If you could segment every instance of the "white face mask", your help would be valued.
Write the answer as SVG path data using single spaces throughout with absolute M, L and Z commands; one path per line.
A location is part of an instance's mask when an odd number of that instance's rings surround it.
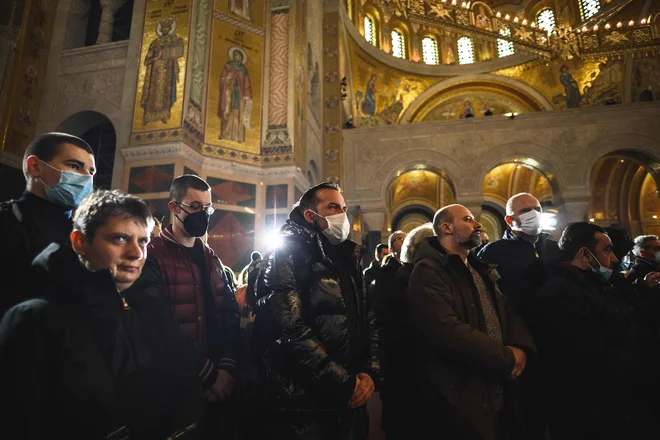
M 520 226 L 512 226 L 512 230 L 520 231 L 528 235 L 533 236 L 537 236 L 542 232 L 541 225 L 541 215 L 537 210 L 532 210 L 519 216 Z
M 325 219 L 329 226 L 321 232 L 327 237 L 331 244 L 337 245 L 343 242 L 348 238 L 350 231 L 350 224 L 346 214 L 342 213 L 324 217 L 313 211 L 312 212 L 316 215 Z

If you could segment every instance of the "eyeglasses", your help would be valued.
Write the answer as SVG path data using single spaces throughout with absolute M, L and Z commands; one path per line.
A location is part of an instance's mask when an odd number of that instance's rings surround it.
M 215 212 L 215 208 L 211 205 L 201 205 L 203 204 L 196 202 L 191 203 L 193 204 L 186 204 L 182 202 L 175 202 L 176 204 L 180 206 L 182 205 L 187 207 L 191 209 L 196 212 L 203 210 L 207 211 L 209 215 L 211 215 Z

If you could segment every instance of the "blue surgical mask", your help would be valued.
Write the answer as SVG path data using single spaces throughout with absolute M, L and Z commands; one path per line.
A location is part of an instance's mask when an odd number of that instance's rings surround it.
M 591 251 L 587 249 L 589 253 L 597 262 L 599 266 L 598 269 L 593 268 L 589 263 L 590 268 L 593 272 L 598 273 L 603 277 L 605 281 L 609 281 L 612 275 L 613 271 L 613 270 L 604 266 L 602 266 L 598 260 Z
M 93 176 L 64 170 L 60 170 L 43 161 L 41 162 L 46 165 L 60 172 L 60 178 L 58 183 L 50 186 L 44 184 L 47 199 L 52 202 L 64 208 L 73 209 L 77 208 L 83 200 L 93 192 Z

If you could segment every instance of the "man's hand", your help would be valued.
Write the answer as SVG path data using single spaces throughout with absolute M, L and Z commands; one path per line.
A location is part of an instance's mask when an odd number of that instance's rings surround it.
M 513 369 L 511 373 L 511 378 L 515 378 L 520 376 L 524 370 L 526 366 L 526 355 L 523 350 L 516 347 L 510 346 L 506 347 L 511 350 L 514 356 L 515 360 L 515 364 Z
M 647 274 L 644 278 L 644 282 L 645 282 L 647 287 L 650 288 L 658 287 L 660 284 L 660 272 L 655 271 L 657 272 L 651 272 Z
M 365 373 L 360 373 L 357 376 L 356 387 L 353 395 L 349 403 L 349 408 L 356 408 L 361 406 L 365 404 L 373 394 L 375 389 L 374 383 L 370 376 Z
M 219 368 L 217 377 L 215 382 L 211 388 L 212 393 L 208 398 L 208 402 L 222 401 L 226 400 L 231 394 L 233 386 L 235 379 L 225 370 Z

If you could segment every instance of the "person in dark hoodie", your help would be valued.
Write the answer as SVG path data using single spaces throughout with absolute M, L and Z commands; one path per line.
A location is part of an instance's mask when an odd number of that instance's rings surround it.
M 76 212 L 69 246 L 52 243 L 34 260 L 31 278 L 45 278 L 45 289 L 33 295 L 38 298 L 23 302 L 8 310 L 0 325 L 0 398 L 3 402 L 0 422 L 7 438 L 33 440 L 48 438 L 89 439 L 141 439 L 194 438 L 203 416 L 201 386 L 197 377 L 192 351 L 174 321 L 162 293 L 137 283 L 146 257 L 146 248 L 154 222 L 145 203 L 136 197 L 113 191 L 97 191 L 85 199 Z
M 281 230 L 282 245 L 265 256 L 265 262 L 257 282 L 257 307 L 254 333 L 262 365 L 260 377 L 261 389 L 263 438 L 290 439 L 362 440 L 367 438 L 368 422 L 365 404 L 374 392 L 379 373 L 378 342 L 362 276 L 361 263 L 363 248 L 348 239 L 351 227 L 346 214 L 346 205 L 338 186 L 329 182 L 324 182 L 306 191 L 290 213 L 289 218 Z

